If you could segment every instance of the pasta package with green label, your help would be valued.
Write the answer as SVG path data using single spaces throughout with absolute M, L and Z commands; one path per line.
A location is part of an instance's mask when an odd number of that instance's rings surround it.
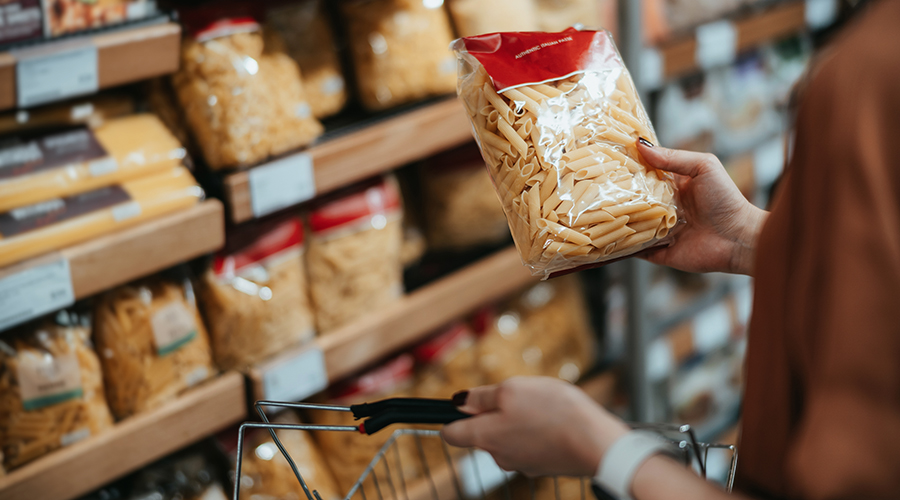
M 95 308 L 95 340 L 102 364 L 108 402 L 115 416 L 119 419 L 160 406 L 185 390 L 207 379 L 216 373 L 207 334 L 197 308 L 195 294 L 189 279 L 177 280 L 155 277 L 117 288 L 101 296 Z
M 521 258 L 534 274 L 544 276 L 626 257 L 649 247 L 666 244 L 680 217 L 672 175 L 647 167 L 635 144 L 640 137 L 656 143 L 656 135 L 635 90 L 633 82 L 608 32 L 568 30 L 560 33 L 499 33 L 459 39 L 453 45 L 461 62 L 458 89 L 501 202 Z
M 2 464 L 9 469 L 19 466 L 54 450 L 82 440 L 112 427 L 113 421 L 105 399 L 100 362 L 90 343 L 90 323 L 87 317 L 63 310 L 53 319 L 47 319 L 21 327 L 5 334 L 0 343 L 0 451 L 4 459 Z

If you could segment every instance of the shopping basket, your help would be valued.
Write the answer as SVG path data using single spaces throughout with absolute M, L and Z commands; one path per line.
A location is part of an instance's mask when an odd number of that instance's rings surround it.
M 494 498 L 506 500 L 554 498 L 560 500 L 592 498 L 590 479 L 557 477 L 536 479 L 518 478 L 512 473 L 502 471 L 484 451 L 452 449 L 442 440 L 438 430 L 403 428 L 394 431 L 343 499 L 378 500 L 466 500 Z M 245 422 L 239 426 L 233 500 L 239 500 L 244 438 L 247 429 L 267 429 L 279 450 L 291 467 L 308 500 L 322 500 L 317 491 L 309 486 L 300 473 L 295 462 L 277 435 L 276 430 L 351 432 L 371 435 L 393 424 L 446 424 L 467 417 L 449 400 L 410 398 L 393 398 L 375 402 L 348 406 L 323 404 L 258 401 L 254 406 L 262 422 Z M 711 450 L 721 450 L 728 455 L 723 486 L 731 492 L 737 461 L 737 451 L 734 445 L 699 443 L 690 425 L 632 424 L 632 428 L 655 431 L 678 447 L 686 467 L 691 467 L 703 478 L 707 478 L 707 466 Z M 269 407 L 317 411 L 350 412 L 360 424 L 356 425 L 326 425 L 271 422 L 264 409 Z

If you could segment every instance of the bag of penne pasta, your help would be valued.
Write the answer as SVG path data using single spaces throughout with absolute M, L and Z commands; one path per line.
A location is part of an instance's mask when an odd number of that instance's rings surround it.
M 656 144 L 656 135 L 635 90 L 633 82 L 608 32 L 568 30 L 561 33 L 499 33 L 459 39 L 452 45 L 460 60 L 458 91 L 468 113 L 481 151 L 500 197 L 519 253 L 533 274 L 546 277 L 559 272 L 621 258 L 665 242 L 679 219 L 674 186 L 670 175 L 646 166 L 635 145 L 640 136 Z

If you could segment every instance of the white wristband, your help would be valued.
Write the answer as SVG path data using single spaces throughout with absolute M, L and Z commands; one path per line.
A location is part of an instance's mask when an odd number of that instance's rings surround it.
M 634 476 L 641 465 L 652 456 L 658 454 L 666 454 L 678 458 L 678 451 L 674 446 L 658 435 L 647 431 L 631 431 L 614 442 L 606 451 L 593 481 L 607 493 L 621 500 L 632 500 L 631 487 Z

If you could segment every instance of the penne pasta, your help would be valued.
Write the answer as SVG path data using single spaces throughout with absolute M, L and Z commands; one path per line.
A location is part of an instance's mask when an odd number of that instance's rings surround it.
M 581 245 L 587 245 L 591 243 L 591 239 L 587 236 L 572 229 L 566 227 L 556 222 L 554 222 L 544 219 L 538 219 L 537 224 L 539 229 L 548 229 L 550 233 L 555 235 L 566 241 Z

